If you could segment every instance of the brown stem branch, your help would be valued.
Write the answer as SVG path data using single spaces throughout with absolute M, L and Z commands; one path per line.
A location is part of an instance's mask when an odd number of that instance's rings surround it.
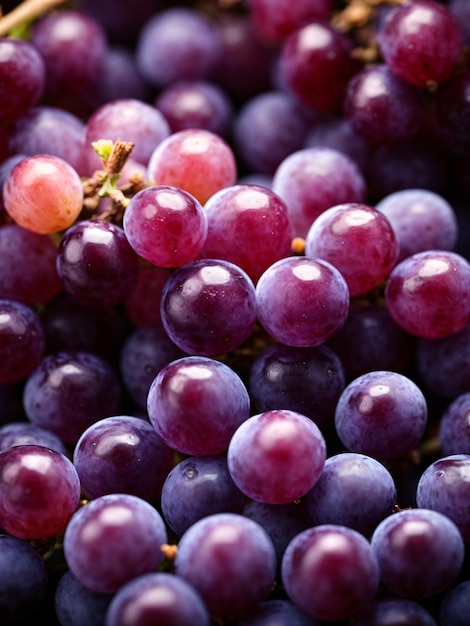
M 0 18 L 0 37 L 7 36 L 10 31 L 24 22 L 29 20 L 33 20 L 48 11 L 64 3 L 66 0 L 24 0 L 23 2 L 11 11 Z

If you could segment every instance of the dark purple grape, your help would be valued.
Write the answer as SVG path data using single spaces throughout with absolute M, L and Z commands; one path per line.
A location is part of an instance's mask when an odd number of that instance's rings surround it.
M 460 394 L 450 402 L 446 407 L 440 418 L 438 432 L 441 450 L 445 456 L 457 454 L 470 454 L 470 392 Z
M 127 297 L 124 302 L 124 306 L 127 314 L 131 321 L 136 326 L 162 326 L 160 311 L 160 300 L 164 286 L 171 274 L 170 268 L 161 268 L 153 265 L 141 264 L 139 268 L 139 272 L 136 286 Z
M 39 445 L 49 448 L 65 455 L 68 455 L 68 451 L 62 440 L 49 430 L 36 425 L 27 421 L 11 421 L 0 427 L 0 450 L 6 449 L 14 446 L 30 444 Z
M 0 68 L 0 123 L 6 126 L 13 123 L 38 103 L 45 89 L 46 71 L 45 63 L 42 54 L 32 42 L 13 37 L 1 37 L 0 42 L 0 53 L 2 61 Z
M 330 621 L 349 620 L 373 599 L 379 587 L 379 565 L 368 540 L 360 533 L 350 528 L 334 524 L 324 524 L 307 529 L 295 536 L 286 548 L 282 562 L 282 582 L 289 597 L 296 606 L 315 619 Z
M 470 6 L 466 0 L 449 0 L 447 4 L 449 10 L 456 18 L 459 23 L 463 33 L 464 45 L 470 45 Z
M 242 513 L 245 505 L 245 495 L 236 486 L 232 479 L 228 470 L 226 457 L 222 455 L 212 456 L 192 456 L 181 461 L 173 467 L 166 477 L 161 494 L 161 508 L 163 516 L 166 522 L 176 535 L 180 536 L 195 522 L 209 515 L 223 512 Z
M 439 614 L 440 624 L 452 624 L 452 626 L 466 626 L 466 622 L 470 609 L 470 580 L 464 580 L 450 589 L 445 595 L 439 609 Z
M 23 400 L 25 412 L 32 423 L 50 430 L 67 444 L 75 444 L 85 429 L 96 421 L 105 417 L 118 414 L 121 395 L 121 385 L 116 372 L 103 357 L 84 351 L 63 351 L 46 356 L 29 376 L 25 384 Z
M 80 500 L 80 479 L 72 461 L 63 454 L 38 444 L 27 444 L 10 447 L 0 452 L 0 527 L 9 534 L 23 539 L 39 539 L 58 536 L 64 531 L 77 508 Z
M 459 530 L 453 521 L 442 513 L 427 509 L 418 508 L 401 510 L 385 518 L 376 528 L 371 539 L 372 549 L 379 564 L 381 581 L 385 587 L 397 596 L 414 600 L 431 597 L 449 588 L 456 579 L 463 563 L 465 546 Z
M 28 617 L 34 615 L 46 596 L 49 575 L 42 555 L 28 541 L 2 533 L 0 537 L 0 586 L 2 590 L 0 597 L 0 619 L 3 624 L 20 623 Z
M 438 626 L 431 613 L 416 601 L 406 599 L 404 598 L 387 597 L 376 599 L 369 605 L 356 617 L 350 621 L 349 626 Z
M 167 544 L 167 533 L 164 522 L 159 512 L 149 502 L 130 494 L 107 494 L 88 502 L 76 511 L 66 528 L 63 541 L 64 554 L 68 566 L 79 582 L 92 591 L 100 593 L 114 593 L 126 583 L 140 575 L 154 572 L 163 560 L 162 544 Z
M 26 379 L 39 364 L 44 354 L 45 342 L 44 331 L 38 313 L 31 307 L 15 300 L 5 299 L 0 299 L 0 385 L 8 385 Z
M 80 478 L 82 489 L 87 496 L 93 499 L 100 496 L 113 493 L 125 493 L 135 495 L 150 502 L 156 502 L 160 496 L 163 484 L 173 465 L 173 451 L 165 445 L 147 420 L 129 415 L 117 415 L 104 418 L 95 422 L 82 433 L 73 450 L 73 462 Z
M 256 322 L 256 298 L 254 285 L 247 273 L 235 264 L 221 259 L 201 259 L 190 262 L 179 268 L 170 276 L 163 289 L 161 300 L 161 312 L 162 324 L 171 340 L 186 353 L 211 357 L 220 356 L 237 348 L 250 336 Z
M 191 624 L 191 626 L 210 626 L 211 620 L 207 609 L 200 595 L 193 586 L 180 577 L 164 572 L 156 572 L 142 575 L 133 579 L 117 590 L 113 597 L 106 614 L 106 626 L 134 626 L 138 624 L 161 624 L 166 626 Z
M 156 376 L 149 389 L 147 407 L 149 418 L 157 433 L 171 448 L 188 455 L 214 455 L 226 452 L 231 438 L 237 427 L 249 417 L 250 403 L 248 392 L 240 376 L 232 369 L 221 361 L 201 356 L 187 356 L 176 360 L 163 367 Z
M 470 148 L 470 70 L 454 73 L 436 93 L 434 99 L 435 126 L 437 135 L 442 139 L 446 148 L 450 153 L 463 156 L 468 155 Z
M 261 601 L 265 600 L 275 579 L 276 559 L 274 546 L 266 531 L 257 523 L 242 515 L 234 513 L 217 513 L 201 519 L 193 524 L 183 535 L 179 541 L 177 554 L 174 562 L 176 574 L 194 587 L 198 591 L 211 614 L 223 617 L 243 617 L 256 607 Z
M 251 614 L 237 622 L 235 626 L 319 626 L 316 620 L 312 619 L 289 600 L 281 598 L 282 599 L 272 599 L 262 602 Z
M 54 603 L 55 613 L 61 626 L 83 626 L 85 623 L 88 626 L 103 626 L 108 608 L 112 598 L 113 594 L 95 592 L 89 589 L 82 584 L 71 571 L 67 569 L 58 580 L 54 595 Z

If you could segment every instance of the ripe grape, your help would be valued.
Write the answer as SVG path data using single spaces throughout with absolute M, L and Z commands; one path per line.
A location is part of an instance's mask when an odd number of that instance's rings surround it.
M 39 445 L 52 449 L 67 456 L 69 451 L 60 438 L 49 430 L 36 425 L 28 421 L 10 421 L 0 427 L 0 450 L 6 449 L 14 446 L 30 444 Z
M 454 626 L 466 626 L 465 624 L 470 606 L 470 580 L 464 580 L 449 590 L 444 597 L 440 606 L 439 613 L 440 624 L 451 624 Z
M 107 610 L 113 595 L 113 594 L 94 592 L 83 585 L 75 576 L 69 568 L 60 577 L 56 586 L 54 596 L 54 604 L 55 612 L 61 626 L 83 626 L 84 623 L 88 626 L 103 626 Z
M 440 418 L 438 431 L 440 446 L 444 455 L 465 454 L 470 454 L 470 433 L 469 429 L 470 419 L 470 392 L 466 392 L 454 398 L 446 407 Z
M 391 624 L 407 624 L 415 626 L 437 626 L 436 622 L 430 613 L 419 602 L 403 598 L 385 597 L 373 601 L 356 617 L 351 620 L 350 626 L 388 626 Z

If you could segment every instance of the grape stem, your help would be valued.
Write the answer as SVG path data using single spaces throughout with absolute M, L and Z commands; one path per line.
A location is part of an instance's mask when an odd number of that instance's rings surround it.
M 11 11 L 0 18 L 0 36 L 6 36 L 14 29 L 20 26 L 25 22 L 32 21 L 48 11 L 53 9 L 64 3 L 67 0 L 25 0 Z

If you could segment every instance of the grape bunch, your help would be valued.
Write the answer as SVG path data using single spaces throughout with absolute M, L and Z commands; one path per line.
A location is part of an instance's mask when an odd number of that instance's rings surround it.
M 470 8 L 469 0 L 167 0 L 28 0 L 4 3 L 0 20 L 0 619 L 2 625 L 103 626 L 468 626 L 470 607 Z

